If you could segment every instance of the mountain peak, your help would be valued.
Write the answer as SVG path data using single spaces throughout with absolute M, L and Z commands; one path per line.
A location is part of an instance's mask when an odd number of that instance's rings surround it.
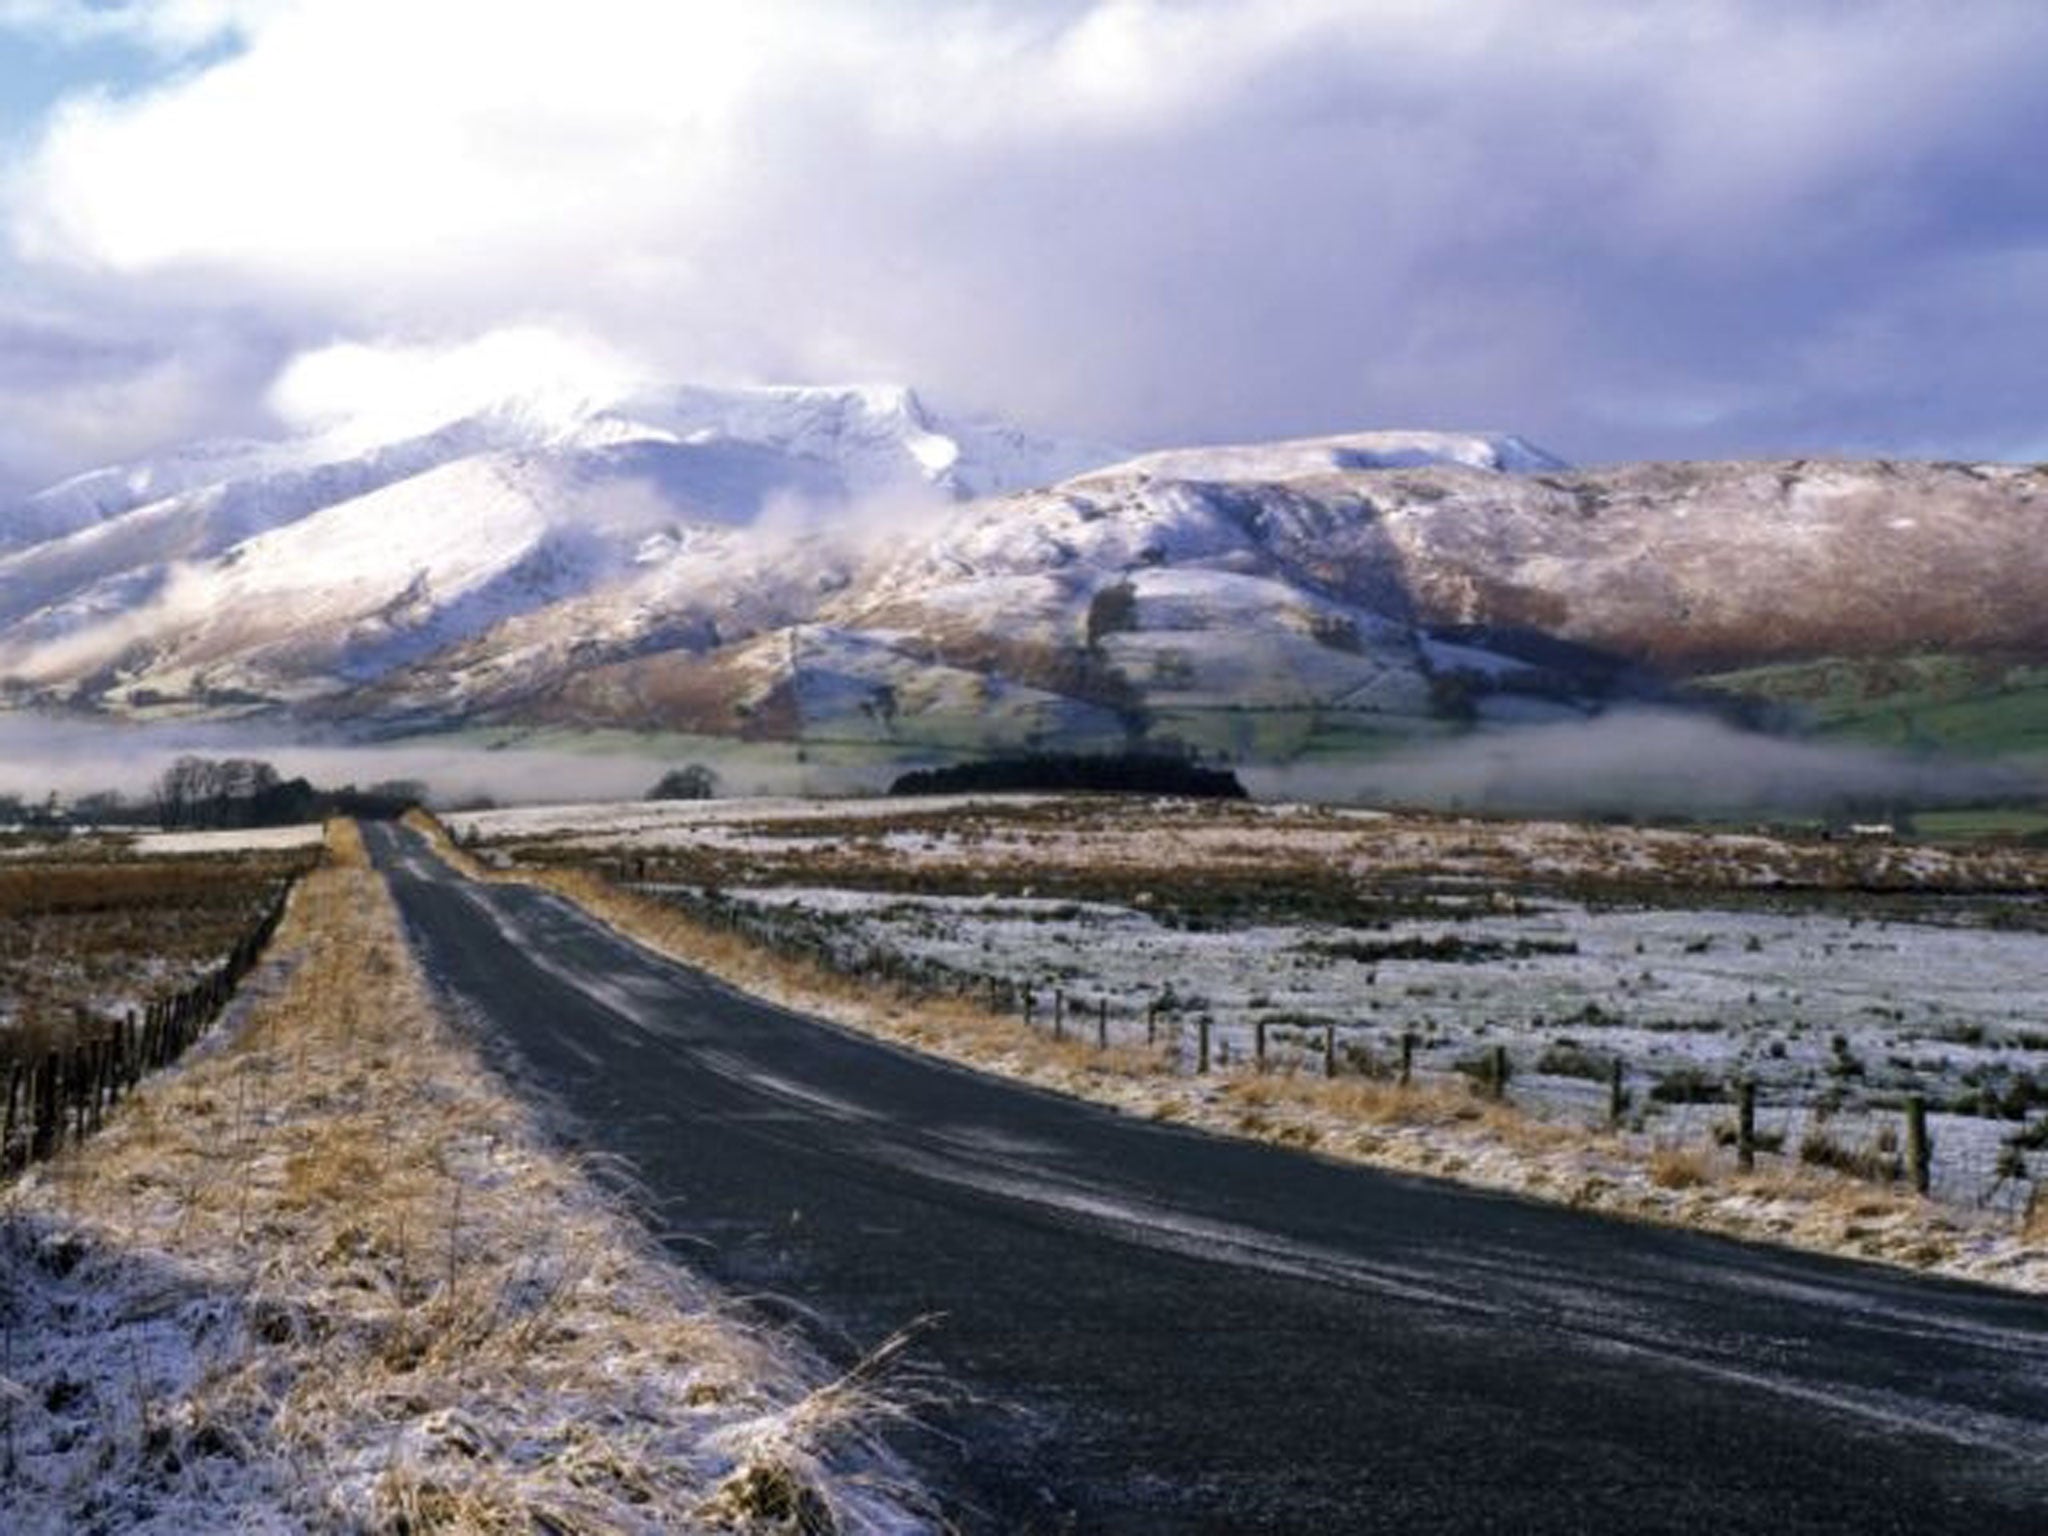
M 653 434 L 684 443 L 741 442 L 833 466 L 855 496 L 914 486 L 932 488 L 951 498 L 965 499 L 1050 483 L 1122 456 L 1120 450 L 1084 442 L 1043 438 L 989 418 L 945 415 L 930 409 L 915 390 L 902 384 L 870 382 L 840 385 L 675 386 L 623 399 L 596 419 L 614 429 L 628 421 Z

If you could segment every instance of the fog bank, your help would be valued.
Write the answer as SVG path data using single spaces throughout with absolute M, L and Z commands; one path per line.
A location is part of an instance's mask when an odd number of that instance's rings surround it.
M 133 724 L 17 714 L 0 716 L 0 792 L 38 800 L 53 791 L 66 798 L 109 789 L 131 798 L 145 798 L 165 769 L 180 755 L 253 757 L 271 763 L 286 778 L 302 776 L 323 789 L 401 779 L 423 781 L 437 806 L 489 799 L 506 804 L 631 799 L 644 795 L 667 768 L 702 761 L 716 772 L 722 792 L 737 794 L 845 793 L 874 786 L 875 774 L 855 777 L 796 761 L 796 748 L 735 743 L 665 744 L 651 738 L 643 749 L 577 751 L 561 748 L 502 748 L 418 739 L 381 743 L 293 739 L 273 730 L 205 723 Z
M 1648 709 L 1618 711 L 1584 722 L 1487 732 L 1429 744 L 1365 762 L 1240 768 L 1240 776 L 1255 798 L 1400 805 L 1538 815 L 1816 815 L 1845 812 L 1871 815 L 2048 793 L 2048 775 L 2040 764 L 1912 754 L 1748 733 L 1701 715 Z
M 1423 807 L 1530 815 L 1745 816 L 1847 814 L 1878 818 L 1909 809 L 2048 796 L 2048 763 L 1920 755 L 1744 733 L 1702 715 L 1638 709 L 1579 723 L 1487 731 L 1369 758 L 1290 766 L 1237 765 L 1238 775 L 1256 799 Z M 16 714 L 0 716 L 0 793 L 39 799 L 53 790 L 66 798 L 108 789 L 141 799 L 178 755 L 255 757 L 325 788 L 401 779 L 423 781 L 434 804 L 445 806 L 485 799 L 511 805 L 641 798 L 665 770 L 697 761 L 712 769 L 724 796 L 882 794 L 898 770 L 882 762 L 833 767 L 805 761 L 798 744 L 605 736 L 578 750 L 557 746 L 495 748 L 455 739 L 414 738 L 388 743 L 294 740 L 273 729 L 194 723 L 139 725 Z

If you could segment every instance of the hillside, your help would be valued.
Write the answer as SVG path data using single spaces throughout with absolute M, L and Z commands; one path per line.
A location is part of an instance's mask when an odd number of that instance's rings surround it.
M 555 414 L 510 405 L 421 438 L 333 456 L 317 442 L 218 445 L 77 478 L 0 516 L 0 689 L 11 703 L 139 717 L 242 715 L 392 734 L 464 727 L 650 730 L 925 751 L 1182 742 L 1246 760 L 1361 750 L 1468 727 L 1580 719 L 1622 701 L 1711 701 L 1876 740 L 1939 740 L 1991 748 L 2037 744 L 2033 671 L 2048 655 L 2048 471 L 2008 466 L 1803 461 L 1572 468 L 1513 436 L 1381 431 L 1271 444 L 1172 450 L 1132 458 L 932 413 L 907 389 L 684 389 Z

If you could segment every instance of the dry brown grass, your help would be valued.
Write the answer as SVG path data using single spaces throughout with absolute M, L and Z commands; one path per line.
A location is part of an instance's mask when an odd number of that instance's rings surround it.
M 1660 1189 L 1671 1190 L 1695 1189 L 1709 1184 L 1713 1176 L 1711 1159 L 1702 1148 L 1662 1144 L 1653 1148 L 1649 1158 L 1648 1169 L 1651 1182 Z
M 758 1472 L 788 1481 L 845 1529 L 860 1528 L 881 1500 L 829 1473 L 828 1448 L 858 1444 L 883 1407 L 868 1373 L 810 1389 L 784 1342 L 769 1337 L 665 1261 L 643 1229 L 548 1146 L 526 1113 L 437 1014 L 352 825 L 333 829 L 333 865 L 303 881 L 280 939 L 274 989 L 218 1048 L 145 1085 L 98 1139 L 21 1180 L 7 1195 L 6 1232 L 54 1234 L 87 1257 L 63 1275 L 23 1272 L 50 1310 L 27 1321 L 45 1355 L 24 1369 L 30 1400 L 53 1401 L 51 1382 L 101 1371 L 113 1396 L 132 1373 L 124 1354 L 151 1347 L 118 1310 L 100 1336 L 64 1289 L 74 1272 L 101 1296 L 162 1289 L 211 1331 L 202 1366 L 164 1387 L 148 1412 L 70 1425 L 49 1414 L 28 1424 L 13 1486 L 47 1529 L 72 1524 L 97 1475 L 155 1486 L 171 1462 L 272 1502 L 287 1524 L 375 1531 L 617 1531 L 700 1527 L 722 1488 Z M 249 1513 L 230 1500 L 193 1519 L 201 1528 Z
M 479 879 L 524 881 L 554 890 L 642 943 L 772 1001 L 953 1060 L 1146 1116 L 1645 1220 L 1943 1271 L 2029 1290 L 2048 1290 L 2048 1219 L 2018 1230 L 1983 1225 L 1910 1197 L 1873 1194 L 1872 1186 L 1822 1170 L 1782 1167 L 1748 1176 L 1721 1170 L 1710 1147 L 1661 1149 L 1610 1132 L 1541 1120 L 1478 1096 L 1464 1080 L 1420 1079 L 1406 1087 L 1378 1079 L 1285 1072 L 1178 1076 L 1164 1050 L 1100 1053 L 1081 1040 L 1054 1041 L 1020 1022 L 955 999 L 906 1001 L 882 986 L 842 976 L 810 961 L 782 958 L 731 932 L 709 928 L 673 908 L 619 889 L 590 871 L 563 864 L 499 874 L 454 849 L 439 824 L 424 816 L 415 821 L 458 866 Z M 1844 1214 L 1875 1198 L 1894 1201 L 1880 1219 Z M 1490 852 L 1495 844 L 1483 826 L 1473 833 Z
M 1173 900 L 1272 910 L 1276 901 L 1342 907 L 1385 898 L 1390 886 L 1448 878 L 1516 891 L 1535 884 L 1655 898 L 1658 893 L 1756 889 L 1987 891 L 2048 888 L 2048 859 L 2037 850 L 1846 844 L 1738 833 L 1489 819 L 1410 813 L 1370 818 L 1315 809 L 1198 801 L 1160 804 L 1135 815 L 1129 803 L 1110 797 L 1064 796 L 994 806 L 971 799 L 943 807 L 916 803 L 891 810 L 886 823 L 865 809 L 814 807 L 719 820 L 717 838 L 669 840 L 646 853 L 657 878 L 697 885 L 857 883 L 865 889 L 965 893 L 1030 885 L 1040 894 L 1076 899 L 1124 899 L 1155 883 L 1161 838 L 1170 838 L 1181 881 Z M 554 831 L 522 836 L 520 851 L 540 863 L 573 862 L 603 855 L 594 834 Z M 917 844 L 883 841 L 885 829 L 921 834 Z M 1369 891 L 1354 877 L 1366 870 L 1375 878 Z
M 30 861 L 0 865 L 0 1061 L 64 1047 L 72 1036 L 74 1011 L 81 1006 L 103 1011 L 170 993 L 218 964 L 252 926 L 278 887 L 309 862 L 299 854 L 246 854 L 117 862 L 97 847 L 87 853 L 58 848 Z

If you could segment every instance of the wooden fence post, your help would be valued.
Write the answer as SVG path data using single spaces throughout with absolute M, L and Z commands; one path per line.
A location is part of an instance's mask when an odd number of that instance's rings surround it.
M 93 1040 L 90 1049 L 90 1079 L 89 1084 L 91 1127 L 96 1131 L 104 1124 L 106 1078 L 106 1065 L 110 1052 L 108 1043 L 104 1038 Z
M 1907 1163 L 1915 1191 L 1922 1196 L 1929 1194 L 1931 1180 L 1931 1145 L 1926 1122 L 1926 1101 L 1922 1095 L 1912 1094 L 1906 1099 L 1907 1133 Z
M 75 1044 L 66 1054 L 64 1069 L 65 1117 L 70 1123 L 73 1143 L 83 1142 L 87 1132 L 87 1110 L 85 1089 L 87 1073 L 86 1051 L 83 1047 Z
M 1064 1028 L 1066 997 L 1063 989 L 1056 988 L 1054 996 L 1053 1021 L 1053 1037 L 1056 1042 L 1064 1039 Z
M 1099 1050 L 1106 1050 L 1108 1043 L 1108 1002 L 1106 998 L 1099 1001 L 1097 1023 L 1097 1046 Z
M 1198 1018 L 1198 1073 L 1205 1074 L 1210 1070 L 1210 1019 L 1206 1014 Z
M 17 1099 L 22 1068 L 18 1062 L 10 1061 L 7 1066 L 7 1081 L 4 1119 L 0 1119 L 0 1172 L 8 1171 L 12 1165 L 12 1153 L 17 1117 Z
M 1255 1042 L 1255 1070 L 1261 1073 L 1267 1071 L 1267 1022 L 1263 1019 L 1259 1019 L 1254 1022 Z
M 37 1161 L 47 1158 L 54 1149 L 60 1128 L 58 1122 L 58 1097 L 59 1055 L 53 1051 L 46 1053 L 35 1087 L 36 1113 L 31 1149 L 31 1157 Z
M 1336 1060 L 1334 1022 L 1326 1022 L 1324 1029 L 1323 1052 L 1323 1070 L 1325 1079 L 1333 1079 L 1336 1075 Z
M 1497 1043 L 1491 1048 L 1488 1077 L 1491 1096 L 1497 1101 L 1504 1099 L 1509 1073 L 1509 1065 L 1506 1046 Z
M 1753 1170 L 1755 1165 L 1755 1120 L 1756 1086 L 1753 1079 L 1744 1079 L 1739 1085 L 1738 1094 L 1737 1155 L 1739 1168 L 1745 1172 Z
M 1158 999 L 1154 997 L 1148 1001 L 1145 1014 L 1146 1022 L 1146 1038 L 1148 1046 L 1156 1045 L 1159 1004 Z
M 1403 1032 L 1400 1041 L 1400 1049 L 1399 1086 L 1406 1087 L 1411 1084 L 1414 1052 L 1416 1038 L 1412 1032 Z

